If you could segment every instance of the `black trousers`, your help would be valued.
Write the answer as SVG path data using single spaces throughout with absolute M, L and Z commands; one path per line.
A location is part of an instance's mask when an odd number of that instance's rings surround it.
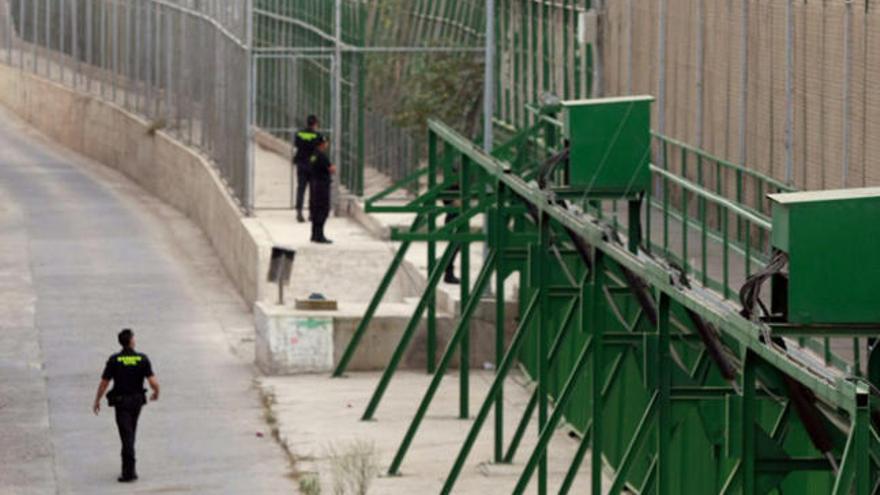
M 453 277 L 454 275 L 455 260 L 458 255 L 460 251 L 460 245 L 455 248 L 451 259 L 445 270 L 446 276 Z M 445 224 L 449 224 L 459 217 L 459 213 L 450 213 L 452 212 L 446 214 L 445 220 Z M 451 206 L 451 203 L 446 205 L 447 206 Z
M 136 475 L 135 460 L 135 446 L 136 432 L 138 420 L 142 407 L 141 405 L 117 405 L 115 408 L 115 417 L 122 446 L 121 452 L 122 466 L 122 477 L 131 477 Z
M 311 180 L 308 164 L 303 164 L 297 163 L 295 165 L 297 173 L 297 183 L 296 194 L 295 209 L 300 213 L 303 211 L 305 194 L 310 185 Z
M 324 226 L 330 214 L 330 203 L 331 201 L 330 182 L 322 180 L 313 180 L 311 184 L 310 201 L 310 210 L 312 225 L 312 240 L 321 240 L 325 238 L 324 231 Z

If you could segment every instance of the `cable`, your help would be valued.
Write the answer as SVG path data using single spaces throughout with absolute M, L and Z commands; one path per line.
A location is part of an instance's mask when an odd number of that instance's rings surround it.
M 569 159 L 570 153 L 570 147 L 566 146 L 562 151 L 552 156 L 548 159 L 539 167 L 537 180 L 540 189 L 544 190 L 546 187 L 548 178 L 559 164 Z
M 760 299 L 760 293 L 762 285 L 775 274 L 781 273 L 783 269 L 788 263 L 788 256 L 786 253 L 776 250 L 769 263 L 761 270 L 750 276 L 743 285 L 739 292 L 740 300 L 743 308 L 739 314 L 748 319 L 754 321 L 758 318 L 756 307 L 760 306 L 761 310 L 765 316 L 769 316 L 769 312 Z

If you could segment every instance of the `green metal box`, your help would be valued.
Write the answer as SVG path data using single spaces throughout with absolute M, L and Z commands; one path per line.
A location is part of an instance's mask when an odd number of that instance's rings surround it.
M 655 100 L 650 96 L 627 97 L 581 100 L 563 102 L 563 132 L 570 145 L 569 186 L 583 188 L 598 195 L 631 196 L 646 190 L 650 184 L 650 152 L 651 148 L 650 119 L 651 103 Z
M 800 324 L 860 323 L 880 323 L 880 188 L 865 188 L 777 194 L 771 195 L 773 220 L 772 245 L 789 255 L 788 305 L 788 322 Z

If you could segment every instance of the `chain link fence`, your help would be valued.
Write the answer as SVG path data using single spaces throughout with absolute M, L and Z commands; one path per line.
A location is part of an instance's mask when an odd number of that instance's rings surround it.
M 0 0 L 0 62 L 93 95 L 149 120 L 153 129 L 166 131 L 179 140 L 200 150 L 209 156 L 235 198 L 245 207 L 248 194 L 248 92 L 246 78 L 248 51 L 245 41 L 247 25 L 245 0 L 204 1 L 198 0 Z

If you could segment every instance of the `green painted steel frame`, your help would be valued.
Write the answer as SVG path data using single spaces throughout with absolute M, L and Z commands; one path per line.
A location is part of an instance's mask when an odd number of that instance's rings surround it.
M 418 215 L 409 231 L 395 233 L 405 251 L 411 242 L 426 241 L 429 247 L 429 285 L 363 417 L 371 418 L 426 307 L 428 312 L 429 370 L 433 377 L 388 471 L 396 476 L 455 353 L 459 353 L 464 364 L 460 373 L 460 418 L 469 417 L 468 345 L 469 321 L 494 272 L 496 283 L 496 375 L 441 492 L 449 494 L 490 411 L 495 410 L 494 461 L 510 463 L 536 409 L 540 435 L 526 462 L 515 492 L 522 493 L 534 471 L 538 472 L 538 493 L 547 493 L 546 449 L 558 424 L 571 410 L 567 407 L 581 378 L 589 379 L 591 415 L 581 431 L 582 438 L 559 492 L 569 493 L 587 450 L 593 448 L 592 473 L 601 473 L 608 462 L 616 469 L 610 493 L 620 493 L 624 486 L 642 493 L 670 494 L 677 485 L 670 447 L 682 423 L 681 404 L 699 409 L 729 403 L 722 420 L 703 415 L 703 420 L 727 425 L 728 448 L 738 461 L 733 465 L 718 464 L 715 484 L 717 492 L 764 493 L 792 472 L 830 471 L 827 458 L 790 456 L 766 442 L 782 442 L 786 435 L 802 427 L 781 394 L 781 377 L 789 377 L 810 392 L 836 424 L 849 425 L 849 432 L 839 438 L 840 469 L 834 480 L 836 493 L 847 493 L 852 486 L 860 494 L 877 479 L 875 466 L 880 460 L 880 441 L 870 419 L 871 403 L 867 385 L 858 379 L 848 379 L 799 360 L 778 346 L 763 343 L 774 329 L 743 319 L 727 300 L 727 290 L 713 291 L 681 285 L 679 269 L 638 249 L 639 243 L 622 244 L 590 215 L 578 213 L 558 203 L 552 191 L 542 190 L 527 181 L 536 166 L 520 152 L 522 143 L 535 141 L 542 125 L 517 134 L 490 156 L 462 136 L 436 121 L 429 124 L 428 190 L 400 210 Z M 463 276 L 461 311 L 451 340 L 436 367 L 434 290 L 451 248 L 436 261 L 437 242 L 461 243 L 465 253 L 469 242 L 486 242 L 490 252 L 473 288 Z M 605 457 L 603 414 L 625 360 L 639 356 L 643 365 L 643 385 L 652 393 L 635 420 L 623 449 L 613 459 Z M 505 453 L 503 423 L 503 381 L 531 338 L 536 389 Z M 716 329 L 742 378 L 737 386 L 719 386 L 710 381 L 712 363 L 704 348 L 686 363 L 680 352 L 701 342 L 677 314 L 689 311 Z M 715 204 L 758 226 L 770 227 L 763 215 L 663 169 L 654 174 L 697 195 L 702 211 Z M 574 287 L 560 287 L 553 277 L 572 279 L 559 250 L 574 252 L 553 239 L 567 231 L 592 247 L 590 276 Z M 504 279 L 519 270 L 535 292 L 522 301 L 525 312 L 511 342 L 504 342 Z M 617 271 L 628 271 L 652 289 L 657 322 L 652 331 L 639 331 L 648 323 L 641 309 L 630 322 L 618 300 L 630 291 Z M 551 294 L 573 301 L 559 326 L 531 316 L 549 313 Z M 588 331 L 574 362 L 557 362 L 559 349 L 571 347 L 569 326 Z M 485 236 L 468 233 L 471 218 L 485 212 L 488 226 Z M 372 304 L 344 356 L 352 354 L 376 307 Z M 767 430 L 764 408 L 777 402 L 781 405 L 772 430 Z M 436 226 L 437 215 L 455 210 L 460 218 L 441 229 Z M 627 332 L 612 331 L 603 315 L 611 315 Z M 602 491 L 602 477 L 594 475 L 589 481 L 594 491 Z M 459 202 L 455 207 L 436 205 L 453 197 Z M 470 185 L 450 194 L 454 181 Z M 509 230 L 518 222 L 529 227 L 524 231 Z M 394 276 L 394 262 L 380 289 Z M 776 328 L 777 332 L 795 333 L 797 329 Z M 822 329 L 808 329 L 810 335 L 822 335 Z M 579 324 L 569 325 L 576 314 Z M 383 205 L 370 204 L 380 212 Z
M 480 151 L 461 136 L 439 123 L 431 122 L 430 132 L 468 157 L 470 163 L 478 164 L 503 187 L 536 209 L 540 216 L 575 232 L 593 246 L 595 259 L 601 264 L 603 257 L 635 273 L 653 287 L 659 300 L 659 320 L 655 346 L 659 352 L 656 357 L 657 375 L 656 392 L 640 424 L 656 416 L 657 454 L 640 486 L 651 483 L 656 494 L 671 493 L 669 446 L 674 422 L 672 415 L 673 387 L 670 329 L 670 305 L 674 303 L 693 312 L 720 330 L 724 339 L 743 350 L 747 358 L 740 363 L 743 374 L 739 431 L 747 432 L 756 428 L 755 406 L 758 362 L 796 380 L 807 388 L 823 403 L 840 412 L 844 418 L 852 417 L 853 431 L 861 431 L 860 459 L 867 459 L 869 442 L 867 432 L 873 430 L 869 421 L 859 421 L 860 416 L 867 418 L 867 405 L 858 408 L 860 397 L 857 390 L 865 386 L 857 382 L 821 378 L 828 375 L 797 362 L 776 347 L 765 345 L 761 338 L 768 328 L 744 319 L 719 296 L 679 286 L 669 274 L 674 271 L 661 261 L 635 253 L 610 239 L 590 218 L 556 205 L 550 193 L 535 188 L 513 173 L 510 165 Z M 755 435 L 744 435 L 741 446 L 742 458 L 727 481 L 740 487 L 743 493 L 757 493 L 759 472 L 828 469 L 828 462 L 758 459 Z M 561 418 L 570 387 L 577 379 L 588 354 L 589 345 L 584 345 L 584 352 L 566 381 L 560 403 L 550 418 L 540 416 L 541 404 L 538 400 L 540 437 L 516 489 L 517 494 L 523 490 L 533 469 L 539 472 L 538 492 L 546 491 L 546 480 L 541 474 L 544 451 L 557 421 Z M 602 392 L 606 385 L 604 367 L 600 357 L 604 352 L 594 350 L 592 380 L 594 393 L 591 431 L 601 430 Z M 594 453 L 592 471 L 602 473 L 603 461 L 600 435 L 589 435 Z M 590 344 L 600 350 L 603 341 L 602 322 L 594 313 Z M 844 464 L 837 479 L 837 485 L 848 483 L 846 465 L 858 463 L 845 455 Z M 459 458 L 442 493 L 448 493 L 464 461 Z M 859 470 L 857 484 L 867 486 L 871 479 L 871 469 Z M 638 449 L 644 438 L 643 427 L 639 427 L 629 449 Z M 601 476 L 594 475 L 591 482 L 594 492 L 601 490 Z M 479 427 L 476 422 L 463 449 L 464 455 Z M 545 362 L 539 362 L 538 389 L 547 379 L 541 377 Z M 585 449 L 580 449 L 570 474 L 575 472 Z M 728 388 L 712 394 L 736 395 L 736 390 Z M 612 487 L 614 493 L 623 487 L 619 476 Z M 685 401 L 702 400 L 691 391 Z M 622 468 L 626 469 L 631 450 L 627 450 Z M 764 218 L 749 218 L 756 224 L 764 224 Z M 562 489 L 566 491 L 571 487 L 570 475 Z M 594 269 L 594 277 L 598 277 L 604 270 Z M 730 210 L 740 208 L 735 204 L 728 204 Z M 749 217 L 751 212 L 743 210 L 740 214 Z M 491 393 L 483 407 L 492 401 Z M 709 191 L 698 191 L 702 194 L 711 195 Z M 539 329 L 539 350 L 542 341 Z

